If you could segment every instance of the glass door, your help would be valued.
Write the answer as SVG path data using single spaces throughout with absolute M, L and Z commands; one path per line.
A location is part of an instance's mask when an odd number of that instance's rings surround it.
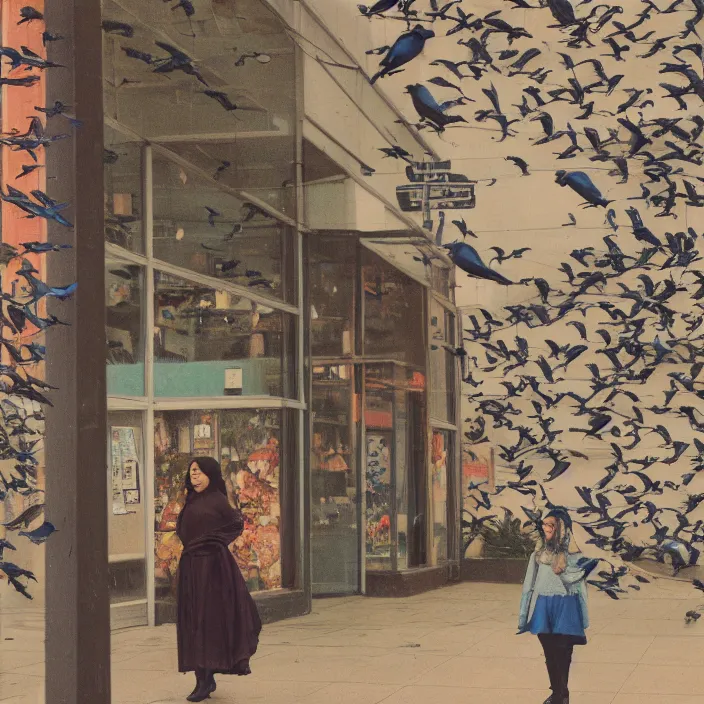
M 313 366 L 312 398 L 313 426 L 310 463 L 311 469 L 312 524 L 312 587 L 314 595 L 357 593 L 359 589 L 358 493 L 354 435 L 356 414 L 352 364 L 325 364 Z
M 130 626 L 147 625 L 146 544 L 145 470 L 143 440 L 143 413 L 139 411 L 110 411 L 108 417 L 109 513 L 108 518 L 109 560 L 109 581 L 112 628 L 120 628 Z

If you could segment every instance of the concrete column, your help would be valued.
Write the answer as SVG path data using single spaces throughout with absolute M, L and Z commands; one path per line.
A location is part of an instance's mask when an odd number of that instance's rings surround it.
M 46 258 L 50 284 L 60 285 L 78 281 L 77 295 L 67 302 L 49 301 L 48 312 L 71 324 L 52 328 L 47 337 L 47 380 L 59 388 L 51 394 L 54 406 L 47 414 L 46 462 L 47 517 L 59 530 L 46 544 L 46 704 L 108 704 L 110 700 L 110 628 L 108 582 L 106 431 L 104 240 L 102 61 L 101 0 L 57 0 L 45 3 L 46 30 L 65 39 L 47 44 L 48 58 L 65 67 L 47 71 L 47 105 L 58 100 L 69 106 L 83 125 L 75 130 L 64 117 L 51 118 L 51 131 L 70 132 L 72 137 L 55 142 L 46 151 L 47 191 L 54 200 L 72 204 L 62 213 L 75 225 L 71 229 L 50 221 L 48 231 L 49 242 L 72 244 L 73 248 Z

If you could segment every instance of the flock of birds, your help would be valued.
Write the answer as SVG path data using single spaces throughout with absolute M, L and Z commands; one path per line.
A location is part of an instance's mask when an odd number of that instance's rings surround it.
M 704 178 L 698 173 L 703 157 L 704 51 L 699 33 L 704 15 L 704 0 L 676 0 L 666 7 L 642 0 L 640 12 L 626 22 L 624 7 L 585 0 L 511 0 L 483 15 L 464 10 L 464 0 L 431 1 L 421 10 L 418 0 L 382 0 L 358 10 L 364 17 L 406 22 L 406 28 L 392 44 L 367 51 L 381 57 L 371 83 L 402 73 L 410 62 L 424 60 L 440 37 L 453 37 L 467 52 L 461 62 L 439 57 L 428 62 L 440 75 L 405 86 L 421 130 L 443 133 L 470 125 L 484 130 L 490 142 L 526 145 L 525 133 L 538 131 L 528 150 L 550 150 L 556 160 L 587 159 L 594 171 L 555 169 L 555 184 L 573 192 L 562 201 L 581 199 L 585 208 L 603 208 L 608 233 L 599 243 L 572 249 L 553 277 L 513 280 L 496 269 L 531 250 L 486 247 L 496 255 L 487 262 L 466 238 L 481 240 L 461 218 L 453 222 L 463 239 L 442 245 L 458 269 L 501 286 L 525 287 L 525 301 L 468 315 L 465 344 L 456 350 L 477 418 L 466 434 L 470 444 L 492 442 L 511 477 L 490 493 L 475 485 L 469 487 L 476 507 L 465 523 L 469 536 L 477 536 L 503 495 L 518 494 L 527 524 L 539 530 L 541 511 L 551 508 L 551 482 L 567 480 L 580 500 L 568 507 L 591 549 L 600 551 L 601 565 L 588 582 L 614 599 L 647 581 L 628 566 L 645 555 L 671 563 L 674 572 L 697 566 L 704 537 L 704 489 L 696 491 L 704 465 L 704 281 L 697 229 L 687 224 L 661 233 L 646 225 L 642 214 L 676 221 L 683 210 L 704 208 Z M 17 344 L 3 337 L 0 342 L 14 362 L 0 367 L 1 457 L 15 466 L 9 480 L 0 471 L 1 493 L 36 494 L 36 457 L 48 385 L 25 371 L 45 356 L 42 344 Z M 18 248 L 2 245 L 0 264 L 20 263 L 12 294 L 3 293 L 2 322 L 4 333 L 22 334 L 29 325 L 42 331 L 62 321 L 38 316 L 37 303 L 47 297 L 68 298 L 76 286 L 49 287 L 24 255 L 42 254 L 59 248 L 33 241 Z M 192 58 L 164 43 L 156 45 L 167 54 L 159 58 L 126 46 L 124 54 L 162 74 L 181 70 L 204 85 L 204 93 L 229 111 L 237 108 L 226 96 L 210 89 Z M 1 84 L 18 87 L 35 85 L 40 72 L 57 66 L 24 47 L 0 49 L 0 57 L 8 61 Z M 2 134 L 0 145 L 29 155 L 18 180 L 40 167 L 36 152 L 69 134 L 48 137 L 38 114 L 25 131 Z M 27 214 L 72 227 L 60 212 L 66 207 L 42 192 L 9 186 L 1 198 Z M 43 504 L 35 504 L 4 527 L 39 544 L 56 529 L 48 522 L 31 531 L 28 526 L 42 515 Z M 659 77 L 645 86 L 624 85 L 627 75 L 616 67 L 659 58 Z M 556 41 L 543 47 L 513 17 L 531 12 L 541 15 Z M 3 559 L 12 542 L 0 540 L 0 568 L 19 592 L 31 598 L 22 579 L 35 579 L 32 573 Z M 583 473 L 575 460 L 588 461 L 592 446 L 603 446 L 603 474 L 591 487 L 579 484 Z M 530 153 L 507 157 L 521 179 L 534 176 Z M 79 128 L 67 105 L 36 108 L 47 119 L 63 116 Z M 495 85 L 499 80 L 519 86 L 520 100 L 509 105 Z M 132 27 L 106 19 L 103 31 L 130 38 Z M 44 23 L 41 13 L 29 6 L 22 9 L 17 23 Z M 412 161 L 401 147 L 384 148 L 385 157 Z M 183 0 L 172 8 L 193 17 L 193 3 Z M 681 18 L 678 29 L 663 36 L 659 31 Z M 548 54 L 559 54 L 559 67 L 549 68 Z M 652 394 L 657 379 L 665 379 L 666 390 Z M 576 227 L 577 218 L 570 212 L 564 228 Z M 63 39 L 43 30 L 44 43 Z M 440 101 L 437 91 L 452 91 L 452 98 Z M 633 530 L 648 532 L 647 540 L 633 538 Z M 608 197 L 627 188 L 636 195 Z M 689 622 L 699 618 L 697 609 L 687 613 Z M 207 213 L 214 223 L 219 215 L 215 207 Z M 693 579 L 694 588 L 704 591 L 704 583 Z
M 496 0 L 497 8 L 484 14 L 460 0 L 421 6 L 416 0 L 380 0 L 372 6 L 358 5 L 361 16 L 406 22 L 406 28 L 391 45 L 370 49 L 367 54 L 381 57 L 371 83 L 402 73 L 413 62 L 423 61 L 439 75 L 404 86 L 420 128 L 443 136 L 466 128 L 481 129 L 489 148 L 504 143 L 519 156 L 505 156 L 519 179 L 535 177 L 531 153 L 554 164 L 576 159 L 587 168 L 553 168 L 555 184 L 572 192 L 539 195 L 604 212 L 603 235 L 569 251 L 551 274 L 514 280 L 499 269 L 508 261 L 522 259 L 532 248 L 485 247 L 496 255 L 487 261 L 477 248 L 485 238 L 470 230 L 464 218 L 452 220 L 462 238 L 442 245 L 456 266 L 471 277 L 487 280 L 501 287 L 525 287 L 525 296 L 501 307 L 484 306 L 465 316 L 464 345 L 449 351 L 460 358 L 469 400 L 476 412 L 465 434 L 468 444 L 492 443 L 507 477 L 491 493 L 481 485 L 469 485 L 471 509 L 464 523 L 467 542 L 474 540 L 510 496 L 521 504 L 526 526 L 540 532 L 542 511 L 552 508 L 553 485 L 571 490 L 575 500 L 568 507 L 587 550 L 600 558 L 600 568 L 587 581 L 614 600 L 647 581 L 632 562 L 646 557 L 670 564 L 673 574 L 697 566 L 704 537 L 704 400 L 704 275 L 701 265 L 702 220 L 694 216 L 704 204 L 704 153 L 703 0 L 677 0 L 665 7 L 648 0 L 623 6 L 586 0 Z M 542 19 L 541 43 L 513 18 Z M 443 57 L 448 40 L 467 48 L 463 61 Z M 381 148 L 386 157 L 412 162 L 412 156 L 398 146 Z M 570 212 L 561 227 L 576 228 L 579 219 Z M 584 485 L 597 466 L 604 472 L 592 485 Z M 654 217 L 673 226 L 657 232 Z M 688 623 L 700 617 L 696 608 L 686 615 Z M 486 187 L 502 187 L 499 174 Z M 704 592 L 704 582 L 693 579 L 694 588 Z
M 50 297 L 65 301 L 75 293 L 77 284 L 58 287 L 48 285 L 28 257 L 61 251 L 69 246 L 27 240 L 16 247 L 4 242 L 0 244 L 0 277 L 13 277 L 0 295 L 0 347 L 6 351 L 8 362 L 0 365 L 0 500 L 5 501 L 12 493 L 27 497 L 35 496 L 16 517 L 2 524 L 6 532 L 40 545 L 57 530 L 52 523 L 43 519 L 45 505 L 40 496 L 44 492 L 37 487 L 39 461 L 37 455 L 42 445 L 45 416 L 43 407 L 52 404 L 46 392 L 56 388 L 30 373 L 46 357 L 46 346 L 36 341 L 26 342 L 33 336 L 63 322 L 53 315 L 43 316 L 38 304 Z M 28 162 L 14 178 L 16 184 L 44 165 L 39 163 L 39 153 L 58 140 L 70 137 L 67 132 L 48 136 L 41 115 L 47 120 L 63 114 L 75 128 L 81 123 L 65 114 L 69 107 L 57 102 L 53 107 L 37 106 L 25 133 L 17 129 L 0 135 L 0 147 L 27 154 Z M 38 82 L 42 71 L 61 67 L 41 57 L 27 47 L 0 47 L 0 61 L 3 69 L 0 84 L 18 88 L 29 88 Z M 69 204 L 56 202 L 40 189 L 32 189 L 28 193 L 8 184 L 0 199 L 24 212 L 26 218 L 39 218 L 71 228 L 72 224 L 61 213 Z M 31 600 L 28 581 L 38 581 L 32 572 L 6 559 L 6 551 L 16 551 L 15 539 L 7 535 L 0 542 L 0 570 L 17 592 Z M 43 28 L 43 14 L 34 7 L 21 7 L 18 25 L 36 23 Z M 42 30 L 43 44 L 64 39 Z

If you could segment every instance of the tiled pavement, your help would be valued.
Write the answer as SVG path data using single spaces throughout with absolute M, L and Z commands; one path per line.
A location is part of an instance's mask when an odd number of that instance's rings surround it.
M 221 677 L 211 701 L 280 704 L 541 704 L 549 691 L 538 639 L 529 635 L 515 636 L 515 625 L 520 586 L 465 583 L 410 598 L 394 600 L 357 597 L 315 600 L 313 614 L 265 626 L 259 650 L 252 664 L 253 674 L 246 677 Z M 624 600 L 614 601 L 598 593 L 590 592 L 591 626 L 588 645 L 576 648 L 571 680 L 572 704 L 704 704 L 704 623 L 686 626 L 683 613 L 700 602 L 687 584 L 661 580 Z M 177 674 L 174 626 L 139 628 L 113 633 L 113 704 L 176 704 L 192 689 L 192 675 Z M 13 614 L 4 613 L 0 654 L 0 701 L 4 704 L 42 704 L 43 659 L 40 616 L 18 610 Z

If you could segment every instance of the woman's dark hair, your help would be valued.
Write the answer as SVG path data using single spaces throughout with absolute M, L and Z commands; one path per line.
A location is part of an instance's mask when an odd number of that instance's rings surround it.
M 209 478 L 209 484 L 205 491 L 219 491 L 227 497 L 227 492 L 225 482 L 222 476 L 220 464 L 213 457 L 194 457 L 189 461 L 184 485 L 188 493 L 186 498 L 189 498 L 196 493 L 191 481 L 190 474 L 190 468 L 193 463 L 197 464 L 201 472 Z

